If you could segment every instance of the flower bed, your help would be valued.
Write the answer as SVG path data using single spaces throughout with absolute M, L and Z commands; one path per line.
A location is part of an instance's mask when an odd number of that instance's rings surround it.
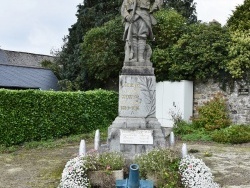
M 213 177 L 210 168 L 207 167 L 204 162 L 200 159 L 198 159 L 191 155 L 188 155 L 183 158 L 182 159 L 179 166 L 179 171 L 181 176 L 181 180 L 183 185 L 188 188 L 219 188 L 219 185 L 213 181 Z
M 79 156 L 67 162 L 63 171 L 61 181 L 58 188 L 87 188 L 93 185 L 104 187 L 110 187 L 111 185 L 115 185 L 115 181 L 116 179 L 113 174 L 113 171 L 120 170 L 124 168 L 125 164 L 125 160 L 121 153 L 113 152 L 108 152 L 100 154 L 95 151 L 91 151 L 85 156 Z M 124 177 L 119 176 L 120 179 Z M 93 173 L 97 171 L 99 173 Z
M 139 164 L 140 168 L 140 177 L 143 178 L 157 177 L 154 182 L 157 187 L 172 188 L 179 188 L 183 187 L 188 188 L 219 188 L 219 185 L 213 181 L 213 177 L 211 171 L 200 158 L 198 159 L 191 155 L 188 155 L 181 159 L 179 154 L 177 152 L 170 150 L 153 150 L 153 151 L 137 156 L 135 162 Z M 89 153 L 85 156 L 79 156 L 67 162 L 62 174 L 61 182 L 58 188 L 87 188 L 94 185 L 104 188 L 115 187 L 115 179 L 123 179 L 123 176 L 119 176 L 118 178 L 114 178 L 112 171 L 115 170 L 122 170 L 125 166 L 125 160 L 121 153 L 117 153 L 109 152 L 100 154 L 94 151 L 94 152 Z

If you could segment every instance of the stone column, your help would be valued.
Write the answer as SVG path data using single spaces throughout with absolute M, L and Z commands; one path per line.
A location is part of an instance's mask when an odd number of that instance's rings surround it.
M 163 130 L 160 124 L 156 118 L 155 114 L 156 106 L 156 80 L 154 75 L 154 71 L 152 67 L 152 63 L 148 62 L 140 63 L 139 62 L 131 63 L 125 62 L 123 67 L 122 72 L 119 78 L 119 114 L 112 124 L 108 130 L 108 143 L 110 151 L 115 151 L 122 152 L 126 154 L 132 159 L 136 153 L 143 153 L 147 151 L 151 150 L 155 148 L 162 148 L 166 146 L 165 135 L 164 137 Z

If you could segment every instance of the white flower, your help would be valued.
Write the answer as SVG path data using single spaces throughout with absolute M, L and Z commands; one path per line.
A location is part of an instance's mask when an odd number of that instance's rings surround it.
M 204 162 L 200 159 L 198 159 L 191 155 L 187 155 L 181 160 L 179 168 L 179 172 L 181 176 L 181 178 L 183 185 L 187 188 L 219 188 L 219 185 L 213 181 L 213 177 L 210 168 L 206 166 Z
M 59 185 L 58 188 L 86 188 L 90 187 L 89 179 L 87 177 L 87 172 L 86 161 L 83 156 L 79 156 L 75 158 L 74 158 L 67 162 L 63 171 L 61 180 Z

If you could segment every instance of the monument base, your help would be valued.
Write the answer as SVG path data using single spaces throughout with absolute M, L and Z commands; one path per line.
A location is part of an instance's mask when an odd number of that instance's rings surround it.
M 166 148 L 166 142 L 165 138 L 164 131 L 157 119 L 158 118 L 143 118 L 121 117 L 117 117 L 109 128 L 108 131 L 108 146 L 110 151 L 115 151 L 124 153 L 125 156 L 131 159 L 137 154 L 144 153 L 153 149 L 160 148 Z
M 111 125 L 108 130 L 108 143 L 109 151 L 113 151 L 122 152 L 128 159 L 132 159 L 137 154 L 144 153 L 151 150 L 159 148 L 165 148 L 166 146 L 165 132 L 155 115 L 156 106 L 156 79 L 154 75 L 154 70 L 151 62 L 145 62 L 145 64 L 138 62 L 126 62 L 123 67 L 122 72 L 119 78 L 119 97 L 118 116 Z

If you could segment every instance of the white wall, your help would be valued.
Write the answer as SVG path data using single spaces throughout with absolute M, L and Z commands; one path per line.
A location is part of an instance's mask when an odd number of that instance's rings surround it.
M 173 121 L 171 115 L 171 113 L 178 114 L 186 121 L 188 121 L 193 114 L 193 82 L 184 80 L 183 81 L 177 82 L 172 82 L 166 81 L 157 83 L 156 86 L 156 116 L 159 121 L 163 127 L 172 127 L 173 125 Z

